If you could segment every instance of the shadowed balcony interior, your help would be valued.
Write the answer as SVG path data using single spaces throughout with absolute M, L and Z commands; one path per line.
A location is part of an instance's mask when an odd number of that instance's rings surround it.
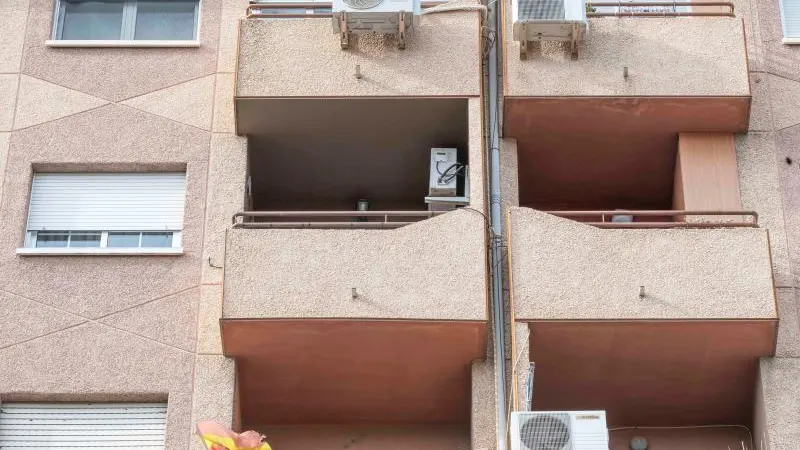
M 612 450 L 627 450 L 634 436 L 646 437 L 652 449 L 673 450 L 727 448 L 752 450 L 750 431 L 758 420 L 756 408 L 759 401 L 756 385 L 759 357 L 772 356 L 774 349 L 775 323 L 755 321 L 708 321 L 686 322 L 663 321 L 635 322 L 530 322 L 530 361 L 536 364 L 532 409 L 541 411 L 566 410 L 606 410 Z
M 725 104 L 711 99 L 651 98 L 511 98 L 506 103 L 505 135 L 518 141 L 519 190 L 520 205 L 546 211 L 565 210 L 573 211 L 626 209 L 631 210 L 739 210 L 735 152 L 728 119 L 724 116 Z M 722 181 L 733 184 L 724 188 L 732 192 L 729 200 L 713 191 Z M 644 221 L 671 220 L 671 218 L 648 218 Z
M 249 135 L 248 153 L 252 192 L 250 209 L 258 211 L 353 211 L 359 199 L 367 199 L 370 210 L 392 210 L 423 211 L 428 209 L 423 197 L 428 195 L 429 172 L 431 147 L 458 148 L 458 161 L 467 165 L 467 99 L 404 98 L 400 99 L 273 99 L 241 100 L 239 106 L 239 115 L 244 118 L 240 131 Z M 459 194 L 463 195 L 463 179 L 459 178 Z
M 450 450 L 469 448 L 471 388 L 471 362 L 482 358 L 485 352 L 486 322 L 315 320 L 233 320 L 222 322 L 224 353 L 237 360 L 237 422 L 245 429 L 256 429 L 265 434 L 273 448 L 292 450 L 358 448 L 368 450 L 398 450 L 405 449 Z

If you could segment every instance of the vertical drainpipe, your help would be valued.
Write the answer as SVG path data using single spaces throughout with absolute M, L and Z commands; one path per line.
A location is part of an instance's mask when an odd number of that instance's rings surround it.
M 494 337 L 494 350 L 497 403 L 497 450 L 506 450 L 507 424 L 506 372 L 505 359 L 505 321 L 503 279 L 503 224 L 501 208 L 500 167 L 500 138 L 499 107 L 500 103 L 499 90 L 500 83 L 498 71 L 499 59 L 498 45 L 502 40 L 501 19 L 502 9 L 501 5 L 503 0 L 488 0 L 488 28 L 494 31 L 493 39 L 489 39 L 489 47 L 487 66 L 487 95 L 485 99 L 485 106 L 488 123 L 487 139 L 489 152 L 489 187 L 491 232 L 491 263 L 490 267 L 492 280 L 492 314 Z

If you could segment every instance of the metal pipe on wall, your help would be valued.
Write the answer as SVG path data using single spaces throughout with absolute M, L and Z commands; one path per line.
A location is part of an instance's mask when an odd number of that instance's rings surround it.
M 489 40 L 489 49 L 487 57 L 487 87 L 485 99 L 485 109 L 488 122 L 487 139 L 488 155 L 491 238 L 490 246 L 491 262 L 490 266 L 492 289 L 492 314 L 494 337 L 494 356 L 497 399 L 497 450 L 506 450 L 507 424 L 506 372 L 505 361 L 505 316 L 503 282 L 504 269 L 503 258 L 503 224 L 501 208 L 502 204 L 500 178 L 500 126 L 499 109 L 500 105 L 499 88 L 499 57 L 498 46 L 502 39 L 501 20 L 502 0 L 488 0 L 488 27 L 494 33 Z

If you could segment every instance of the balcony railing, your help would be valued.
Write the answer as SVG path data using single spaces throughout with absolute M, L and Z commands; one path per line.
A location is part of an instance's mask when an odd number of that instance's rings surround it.
M 448 211 L 244 211 L 233 214 L 233 228 L 265 229 L 396 229 L 416 222 L 443 214 Z
M 620 1 L 603 1 L 595 2 L 589 1 L 587 5 L 587 17 L 734 17 L 734 5 L 732 2 L 650 1 L 626 2 Z M 615 8 L 615 11 L 603 11 L 599 9 Z
M 573 218 L 590 219 L 588 221 L 580 220 L 586 224 L 601 228 L 634 229 L 680 228 L 740 228 L 747 227 L 758 228 L 758 214 L 753 211 L 715 211 L 655 210 L 604 210 L 602 211 L 545 211 L 549 214 L 565 218 Z M 613 221 L 615 216 L 631 216 L 632 220 L 641 219 L 645 221 Z M 732 220 L 707 220 L 704 216 L 726 216 Z M 674 218 L 674 221 L 663 221 L 668 217 Z M 648 218 L 655 218 L 655 221 L 647 221 Z
M 269 18 L 306 18 L 310 16 L 319 18 L 332 17 L 332 2 L 265 2 L 251 1 L 246 10 L 246 17 L 254 19 Z M 421 4 L 422 9 L 429 8 L 447 3 L 446 1 L 423 1 Z

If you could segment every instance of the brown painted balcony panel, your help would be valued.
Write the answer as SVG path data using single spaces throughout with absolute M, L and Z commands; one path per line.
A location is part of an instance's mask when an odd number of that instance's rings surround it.
M 509 213 L 510 256 L 513 283 L 512 290 L 517 320 L 701 319 L 776 320 L 777 316 L 774 293 L 767 231 L 761 228 L 645 229 L 603 229 L 527 208 L 512 208 Z
M 721 132 L 746 132 L 749 119 L 750 93 L 744 28 L 741 17 L 590 17 L 587 34 L 580 44 L 577 60 L 572 59 L 565 45 L 555 42 L 545 42 L 529 52 L 526 60 L 519 58 L 519 43 L 512 40 L 510 34 L 511 18 L 506 19 L 505 59 L 505 136 L 525 141 L 527 136 L 540 130 L 536 126 L 581 127 L 588 123 L 612 129 L 618 126 L 635 129 L 656 126 L 666 133 L 686 131 Z M 542 125 L 537 122 L 542 111 L 548 115 Z
M 375 434 L 375 425 L 463 425 L 461 436 L 466 439 L 471 416 L 470 407 L 473 383 L 482 381 L 472 379 L 472 361 L 483 359 L 486 351 L 487 324 L 483 321 L 445 322 L 441 321 L 299 319 L 247 320 L 223 319 L 222 324 L 223 349 L 226 356 L 236 358 L 240 421 L 245 425 L 268 430 L 279 427 L 277 431 L 288 443 L 305 437 L 314 441 L 323 430 L 290 430 L 286 425 L 344 425 L 371 428 L 368 434 Z M 427 440 L 422 434 L 416 438 L 421 441 L 446 442 L 459 437 L 449 428 L 437 428 Z M 342 432 L 344 427 L 328 430 L 328 436 Z
M 455 211 L 395 229 L 231 229 L 228 233 L 226 245 L 223 318 L 364 318 L 456 320 L 487 320 L 487 284 L 485 219 L 476 211 Z
M 718 425 L 723 424 L 749 426 L 753 422 L 759 358 L 774 355 L 776 323 L 764 320 L 723 321 L 719 320 L 606 321 L 528 321 L 530 351 L 526 356 L 535 364 L 534 410 L 605 410 L 614 441 L 616 428 L 636 427 L 681 427 Z M 717 448 L 713 446 L 698 447 L 696 441 L 705 437 L 700 435 L 679 437 L 672 435 L 672 445 L 682 441 L 687 445 L 658 447 L 667 449 L 702 448 Z M 648 430 L 641 430 L 637 434 L 647 436 Z M 625 448 L 614 444 L 613 449 Z M 730 439 L 723 435 L 716 438 Z

